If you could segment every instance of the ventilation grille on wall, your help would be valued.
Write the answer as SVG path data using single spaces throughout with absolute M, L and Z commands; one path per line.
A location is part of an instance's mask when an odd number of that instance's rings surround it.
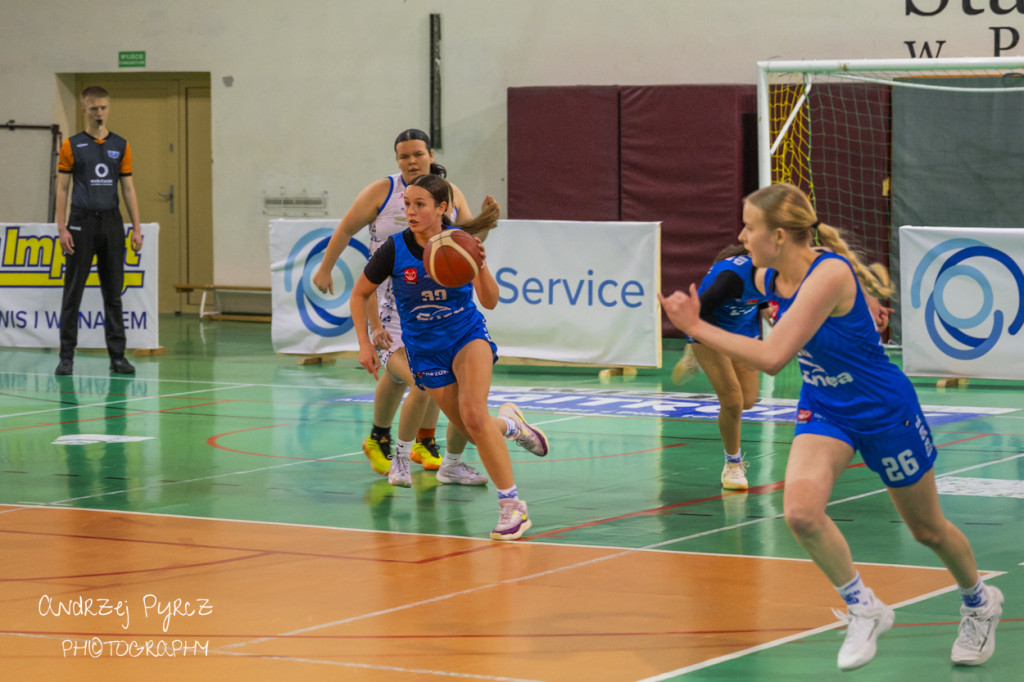
M 285 194 L 282 190 L 281 194 L 273 194 L 263 193 L 263 214 L 271 216 L 298 217 L 321 217 L 327 215 L 327 203 L 328 193 L 325 191 L 319 194 L 311 195 L 302 192 L 298 194 Z

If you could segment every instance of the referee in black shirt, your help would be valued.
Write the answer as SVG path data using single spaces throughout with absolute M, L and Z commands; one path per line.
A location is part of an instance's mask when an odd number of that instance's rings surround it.
M 92 261 L 96 258 L 104 311 L 105 335 L 112 373 L 133 374 L 136 368 L 125 358 L 126 343 L 121 296 L 124 277 L 125 244 L 124 223 L 119 209 L 117 187 L 119 181 L 127 211 L 132 223 L 131 240 L 134 250 L 140 251 L 142 244 L 137 198 L 133 183 L 131 150 L 126 140 L 108 130 L 106 124 L 109 112 L 110 95 L 103 87 L 91 86 L 82 91 L 81 98 L 86 124 L 84 131 L 65 140 L 60 151 L 55 212 L 61 246 L 66 258 L 65 275 L 60 323 L 60 359 L 55 375 L 71 375 L 78 334 L 78 320 L 81 302 Z M 70 214 L 66 216 L 68 192 L 73 180 Z

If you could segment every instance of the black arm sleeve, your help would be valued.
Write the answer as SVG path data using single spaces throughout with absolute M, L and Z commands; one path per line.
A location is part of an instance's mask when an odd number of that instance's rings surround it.
M 364 269 L 363 273 L 371 283 L 378 285 L 382 284 L 392 274 L 395 260 L 395 246 L 393 238 L 389 238 L 373 253 Z
M 713 323 L 713 316 L 718 307 L 728 300 L 741 297 L 744 290 L 744 283 L 737 273 L 730 271 L 724 271 L 719 274 L 708 288 L 700 294 L 700 301 L 701 305 L 700 316 L 705 322 Z

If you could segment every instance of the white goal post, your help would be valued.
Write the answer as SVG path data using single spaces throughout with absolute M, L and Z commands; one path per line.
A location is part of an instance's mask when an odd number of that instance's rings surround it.
M 898 287 L 900 283 L 898 229 L 902 224 L 994 228 L 1024 228 L 1024 137 L 1019 133 L 1024 116 L 1024 57 L 999 58 L 777 61 L 758 62 L 758 141 L 759 185 L 788 181 L 808 193 L 822 222 L 839 227 L 866 259 L 887 265 Z M 893 323 L 893 340 L 899 342 L 902 323 L 898 314 Z
M 792 129 L 794 119 L 808 104 L 808 97 L 816 83 L 837 82 L 882 84 L 890 86 L 913 76 L 955 77 L 960 76 L 997 76 L 1016 71 L 1024 71 L 1024 57 L 1003 57 L 999 58 L 973 58 L 820 60 L 758 61 L 757 104 L 759 181 L 762 187 L 773 183 L 772 158 Z M 772 87 L 796 88 L 800 91 L 778 125 L 773 126 L 773 98 Z M 935 89 L 943 89 L 941 83 L 933 86 L 914 84 L 907 86 Z M 1023 82 L 1021 87 L 1001 90 L 1024 90 Z

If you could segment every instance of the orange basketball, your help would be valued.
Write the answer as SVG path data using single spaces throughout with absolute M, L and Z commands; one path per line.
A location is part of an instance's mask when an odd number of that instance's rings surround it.
M 430 238 L 424 250 L 423 262 L 429 276 L 444 287 L 458 287 L 469 283 L 476 277 L 483 262 L 476 238 L 459 229 L 446 229 Z

